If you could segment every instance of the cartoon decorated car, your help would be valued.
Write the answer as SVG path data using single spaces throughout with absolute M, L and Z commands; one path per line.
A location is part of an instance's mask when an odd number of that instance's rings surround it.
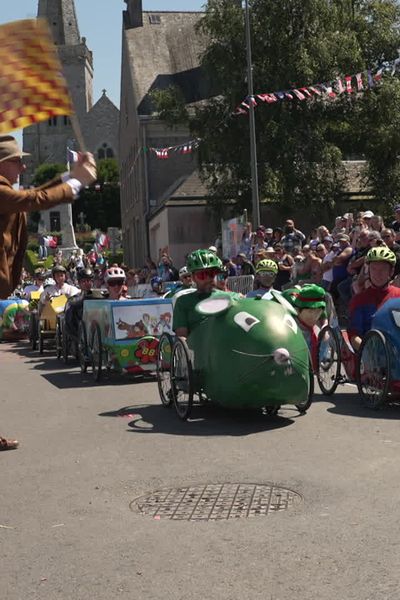
M 87 371 L 88 365 L 92 367 L 94 381 L 100 381 L 104 367 L 114 371 L 139 375 L 156 370 L 156 360 L 159 337 L 165 332 L 172 333 L 172 319 L 173 309 L 171 300 L 160 298 L 150 298 L 141 300 L 128 300 L 116 301 L 104 299 L 91 300 L 85 299 L 83 307 L 83 317 L 79 329 L 78 353 L 82 373 Z
M 29 330 L 29 323 L 28 302 L 19 298 L 10 298 L 10 299 L 0 301 L 0 340 L 17 340 L 27 337 Z
M 178 416 L 184 420 L 190 416 L 195 396 L 200 401 L 207 399 L 229 409 L 263 409 L 270 414 L 275 414 L 282 405 L 295 405 L 301 413 L 306 412 L 312 402 L 313 378 L 308 347 L 296 320 L 294 308 L 278 293 L 273 293 L 273 300 L 267 301 L 260 298 L 239 298 L 224 294 L 213 296 L 198 303 L 194 309 L 207 316 L 189 335 L 187 340 L 167 334 L 161 335 L 157 358 L 157 372 L 160 397 L 163 404 L 169 406 L 174 403 Z

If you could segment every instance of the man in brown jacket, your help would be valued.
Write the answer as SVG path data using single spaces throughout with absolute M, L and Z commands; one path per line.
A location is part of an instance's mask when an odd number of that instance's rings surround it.
M 12 187 L 26 168 L 21 157 L 26 154 L 19 149 L 16 140 L 11 136 L 0 136 L 0 300 L 8 297 L 18 285 L 21 274 L 24 256 L 27 244 L 27 213 L 40 210 L 46 210 L 63 203 L 71 203 L 78 195 L 81 188 L 91 184 L 96 180 L 96 167 L 92 154 L 80 154 L 79 161 L 71 171 L 39 188 L 24 190 L 16 190 Z
M 24 256 L 27 244 L 27 213 L 39 210 L 46 210 L 62 203 L 71 203 L 78 195 L 81 188 L 95 182 L 97 174 L 95 161 L 90 153 L 79 154 L 79 159 L 72 171 L 58 178 L 39 188 L 27 190 L 14 190 L 13 185 L 17 183 L 19 177 L 26 167 L 23 162 L 22 156 L 27 154 L 20 150 L 16 141 L 12 136 L 0 136 L 0 299 L 7 298 L 18 285 L 21 275 Z M 19 443 L 15 440 L 9 440 L 0 436 L 0 451 L 17 448 Z

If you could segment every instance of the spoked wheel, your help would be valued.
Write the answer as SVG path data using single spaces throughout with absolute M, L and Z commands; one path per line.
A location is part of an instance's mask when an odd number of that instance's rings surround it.
M 32 352 L 33 351 L 37 350 L 38 332 L 37 319 L 35 314 L 33 313 L 31 314 L 30 329 L 30 338 Z
M 163 406 L 168 407 L 171 405 L 172 401 L 171 370 L 171 359 L 172 355 L 173 339 L 171 335 L 167 333 L 163 333 L 160 338 L 157 351 L 156 366 L 157 380 L 160 398 Z
M 317 354 L 317 380 L 322 393 L 326 395 L 331 395 L 336 391 L 341 379 L 341 359 L 340 340 L 335 330 L 331 326 L 326 326 L 321 329 L 318 337 Z
M 387 342 L 384 335 L 379 331 L 375 330 L 371 330 L 366 335 L 363 340 L 359 351 L 356 376 L 358 390 L 362 400 L 366 407 L 377 410 L 382 407 L 387 401 L 390 381 L 390 356 Z
M 171 361 L 171 378 L 172 394 L 177 414 L 182 420 L 186 420 L 190 415 L 192 409 L 194 392 L 193 385 L 193 370 L 188 347 L 185 341 L 181 338 L 177 338 L 173 347 Z
M 56 329 L 55 339 L 56 343 L 56 355 L 58 360 L 60 360 L 63 354 L 63 341 L 62 337 L 61 324 L 59 320 L 57 320 Z
M 44 351 L 44 337 L 43 333 L 45 325 L 45 321 L 40 320 L 38 323 L 38 344 L 39 354 L 43 355 Z
M 79 325 L 78 336 L 78 343 L 77 348 L 78 360 L 80 367 L 81 373 L 83 374 L 87 372 L 88 364 L 89 366 L 88 351 L 87 336 L 85 324 L 82 321 Z
M 67 333 L 64 328 L 64 330 L 62 338 L 62 347 L 63 359 L 65 364 L 68 364 L 69 358 L 70 349 L 71 343 L 70 345 L 70 340 Z
M 296 405 L 296 407 L 301 414 L 305 414 L 311 406 L 313 400 L 314 390 L 314 375 L 312 366 L 311 355 L 309 358 L 309 390 L 307 399 L 303 402 Z
M 103 352 L 100 328 L 98 324 L 93 326 L 92 332 L 91 343 L 92 367 L 94 380 L 98 383 L 101 379 L 102 373 L 102 356 Z

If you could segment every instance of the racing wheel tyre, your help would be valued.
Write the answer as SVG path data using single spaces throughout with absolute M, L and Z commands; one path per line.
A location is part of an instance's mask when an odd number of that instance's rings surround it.
M 78 334 L 77 354 L 81 372 L 83 374 L 87 372 L 88 364 L 88 351 L 87 334 L 85 325 L 82 321 L 79 325 Z
M 45 324 L 45 321 L 41 320 L 39 320 L 38 325 L 38 344 L 39 354 L 43 356 L 44 350 L 44 337 L 43 333 Z
M 98 324 L 95 324 L 92 329 L 91 343 L 90 346 L 91 348 L 92 366 L 93 375 L 95 382 L 100 382 L 102 375 L 102 361 L 103 349 L 100 328 Z
M 156 369 L 157 381 L 160 399 L 164 407 L 170 407 L 172 403 L 171 365 L 172 352 L 173 346 L 173 337 L 165 331 L 160 337 L 157 350 L 156 363 Z
M 185 340 L 181 338 L 176 338 L 172 351 L 171 362 L 171 379 L 172 395 L 176 411 L 180 419 L 187 420 L 191 413 L 193 405 L 194 390 L 193 379 L 193 368 L 190 356 L 190 352 Z
M 61 358 L 63 354 L 63 339 L 60 320 L 58 319 L 57 318 L 56 329 L 55 339 L 56 345 L 56 356 L 58 360 L 61 360 Z
M 32 313 L 31 315 L 30 328 L 30 337 L 31 347 L 32 351 L 36 351 L 38 338 L 37 321 L 36 315 Z
M 363 339 L 357 356 L 356 379 L 359 394 L 363 403 L 366 407 L 374 410 L 378 410 L 387 402 L 391 377 L 390 357 L 388 343 L 383 333 L 377 330 L 370 330 Z
M 318 336 L 317 349 L 317 358 L 316 375 L 321 392 L 325 395 L 331 395 L 336 391 L 341 379 L 341 347 L 339 338 L 337 332 L 330 326 L 328 325 L 322 328 Z M 329 347 L 329 357 L 323 357 Z
M 303 402 L 296 405 L 297 410 L 302 414 L 306 413 L 310 407 L 313 401 L 314 389 L 314 375 L 312 365 L 312 360 L 310 355 L 309 357 L 309 388 L 308 395 L 307 399 Z

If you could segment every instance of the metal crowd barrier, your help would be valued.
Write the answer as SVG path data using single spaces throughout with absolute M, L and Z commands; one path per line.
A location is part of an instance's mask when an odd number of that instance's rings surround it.
M 228 277 L 227 282 L 227 286 L 230 291 L 243 294 L 244 295 L 253 290 L 254 280 L 254 275 L 244 275 L 240 276 Z

